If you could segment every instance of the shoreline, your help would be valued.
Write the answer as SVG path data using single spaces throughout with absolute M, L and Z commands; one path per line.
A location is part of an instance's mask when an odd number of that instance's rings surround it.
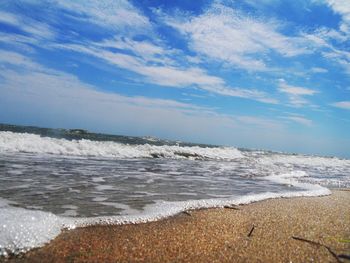
M 182 213 L 159 221 L 137 224 L 115 225 L 95 225 L 62 232 L 60 235 L 43 247 L 34 249 L 22 255 L 0 260 L 7 262 L 40 262 L 44 261 L 55 262 L 94 262 L 98 261 L 111 262 L 167 262 L 171 261 L 184 262 L 276 262 L 308 262 L 313 260 L 317 262 L 350 262 L 350 189 L 332 190 L 332 195 L 319 197 L 303 197 L 271 199 L 240 206 L 236 209 L 222 208 L 201 209 Z

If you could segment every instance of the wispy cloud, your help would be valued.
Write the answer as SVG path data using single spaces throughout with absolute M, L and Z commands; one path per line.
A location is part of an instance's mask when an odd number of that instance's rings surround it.
M 102 0 L 98 1 L 92 0 L 77 1 L 61 0 L 45 1 L 26 0 L 24 5 L 28 3 L 38 8 L 46 8 L 46 5 L 50 5 L 50 12 L 59 16 L 53 15 L 50 19 L 38 21 L 33 19 L 31 15 L 21 12 L 14 13 L 12 12 L 0 11 L 0 23 L 10 25 L 20 30 L 20 32 L 14 33 L 2 33 L 0 37 L 0 41 L 11 45 L 15 44 L 24 46 L 27 44 L 45 47 L 41 42 L 53 43 L 57 34 L 54 28 L 48 22 L 53 22 L 57 24 L 62 24 L 59 20 L 68 18 L 84 25 L 91 25 L 98 26 L 105 29 L 100 32 L 121 33 L 124 35 L 150 34 L 152 27 L 148 17 L 144 16 L 138 9 L 127 0 Z M 78 27 L 84 32 L 84 26 Z
M 311 70 L 311 72 L 316 73 L 326 73 L 329 71 L 327 69 L 318 67 L 312 67 Z
M 80 0 L 76 1 L 64 0 L 59 0 L 55 3 L 60 7 L 70 11 L 71 13 L 75 14 L 74 19 L 100 25 L 104 27 L 108 26 L 111 29 L 119 30 L 122 29 L 133 29 L 132 33 L 139 32 L 142 30 L 150 30 L 150 20 L 140 12 L 136 7 L 126 0 L 101 0 L 97 1 L 93 0 Z
M 341 101 L 339 102 L 338 102 L 331 104 L 332 106 L 343 109 L 350 110 L 350 101 Z
M 289 120 L 294 122 L 300 124 L 310 127 L 313 125 L 313 121 L 309 119 L 304 117 L 305 116 L 295 115 L 292 115 L 288 116 L 280 117 L 283 119 Z
M 298 107 L 304 106 L 304 105 L 309 103 L 309 101 L 303 97 L 307 96 L 311 96 L 317 93 L 318 93 L 318 91 L 311 89 L 303 87 L 288 85 L 285 81 L 281 80 L 279 86 L 278 90 L 282 93 L 288 94 L 287 95 L 289 99 L 289 103 L 293 106 Z
M 10 51 L 7 51 L 0 49 L 0 65 L 5 65 L 3 64 L 9 65 L 9 64 L 14 66 L 38 71 L 39 70 L 43 70 L 43 67 L 42 67 L 38 64 L 34 62 L 29 58 L 18 53 Z
M 17 27 L 21 26 L 30 36 L 10 34 L 0 35 L 0 40 L 9 44 L 14 40 L 19 45 L 31 44 L 27 47 L 35 46 L 53 51 L 58 49 L 73 51 L 96 58 L 112 66 L 135 73 L 142 77 L 138 81 L 167 87 L 184 88 L 195 88 L 219 95 L 250 99 L 265 103 L 277 103 L 276 99 L 272 98 L 266 93 L 253 88 L 234 87 L 230 82 L 230 86 L 223 78 L 216 76 L 200 65 L 202 61 L 199 56 L 190 56 L 184 52 L 166 45 L 157 37 L 151 37 L 155 31 L 154 26 L 144 14 L 130 2 L 125 0 L 113 1 L 109 0 L 97 1 L 92 0 L 82 1 L 56 1 L 55 11 L 81 23 L 102 27 L 111 37 L 98 40 L 87 37 L 67 43 L 55 40 L 51 26 L 42 23 L 26 27 L 19 16 L 7 12 L 2 18 L 5 22 Z M 51 37 L 43 46 L 38 39 L 40 26 L 44 34 Z M 58 18 L 53 15 L 52 21 Z M 34 6 L 39 4 L 33 1 Z
M 117 52 L 113 52 L 103 48 L 98 44 L 94 45 L 93 43 L 80 43 L 82 44 L 66 45 L 55 45 L 54 48 L 59 48 L 72 50 L 90 55 L 103 60 L 112 65 L 135 72 L 145 77 L 149 82 L 160 85 L 175 87 L 184 87 L 193 85 L 204 86 L 223 85 L 224 81 L 217 77 L 208 75 L 205 71 L 199 68 L 183 68 L 165 64 L 167 60 L 163 60 L 163 65 L 148 65 L 155 60 L 151 59 L 145 59 L 146 55 L 141 55 L 141 57 L 121 53 Z M 156 48 L 158 47 L 154 46 L 152 47 Z
M 285 57 L 291 57 L 310 52 L 303 46 L 303 39 L 298 37 L 287 37 L 279 32 L 280 24 L 274 21 L 259 20 L 243 14 L 238 11 L 220 4 L 213 4 L 204 14 L 195 17 L 189 16 L 184 16 L 172 17 L 164 15 L 164 19 L 167 24 L 178 30 L 188 38 L 190 48 L 195 51 L 203 55 L 216 60 L 224 62 L 237 67 L 250 70 L 266 70 L 266 64 L 262 56 L 273 51 Z
M 350 53 L 347 47 L 350 40 L 350 4 L 348 1 L 338 0 L 325 0 L 319 2 L 328 4 L 333 10 L 335 12 L 341 15 L 340 25 L 338 29 L 329 28 L 325 27 L 318 28 L 310 33 L 302 33 L 302 36 L 305 40 L 312 48 L 316 52 L 321 55 L 324 59 L 337 64 L 344 69 L 347 74 L 350 74 Z
M 307 88 L 302 87 L 294 86 L 289 85 L 284 82 L 283 81 L 280 85 L 279 90 L 281 92 L 287 93 L 287 94 L 295 96 L 313 95 L 316 93 L 317 93 L 317 91 Z
M 194 87 L 213 93 L 225 96 L 237 97 L 255 100 L 265 103 L 277 103 L 276 99 L 272 98 L 266 93 L 257 90 L 232 87 L 228 86 L 223 79 L 209 74 L 201 68 L 197 67 L 185 67 L 177 64 L 169 55 L 172 51 L 167 52 L 161 47 L 147 42 L 139 43 L 135 41 L 129 42 L 113 42 L 104 40 L 100 43 L 86 43 L 59 45 L 52 45 L 53 48 L 67 49 L 87 54 L 103 60 L 114 66 L 132 71 L 144 77 L 144 81 L 159 85 L 179 88 Z M 110 51 L 111 50 L 105 49 L 113 45 L 114 47 L 125 48 L 135 54 L 133 55 Z M 147 48 L 144 54 L 142 49 L 139 49 L 139 45 L 147 45 L 148 49 Z M 162 56 L 165 52 L 167 55 Z
M 279 121 L 267 118 L 251 116 L 239 116 L 235 118 L 235 119 L 241 123 L 241 124 L 246 125 L 253 127 L 261 127 L 272 130 L 281 129 L 283 128 L 283 124 L 280 122 Z
M 2 11 L 0 11 L 0 23 L 3 23 L 13 25 L 18 25 L 18 20 L 16 16 L 10 13 Z
M 48 25 L 44 23 L 36 21 L 28 17 L 23 17 L 19 15 L 15 15 L 15 14 L 3 11 L 0 11 L 0 23 L 8 24 L 17 28 L 27 35 L 35 39 L 36 40 L 45 40 L 52 39 L 55 37 L 55 33 L 53 29 Z
M 160 44 L 153 44 L 152 42 L 145 40 L 137 41 L 130 38 L 122 37 L 115 37 L 110 39 L 105 39 L 100 42 L 94 44 L 99 47 L 111 49 L 111 48 L 123 50 L 130 51 L 135 55 L 140 57 L 150 62 L 158 63 L 156 62 L 162 63 L 171 63 L 172 61 L 168 56 L 176 51 L 170 48 L 166 48 Z
M 350 75 L 350 52 L 332 48 L 332 50 L 328 51 L 326 51 L 322 53 L 324 57 L 336 63 L 342 67 L 345 71 L 346 72 Z
M 34 49 L 29 45 L 35 45 L 39 44 L 37 40 L 35 38 L 21 35 L 17 34 L 6 33 L 0 32 L 0 42 L 6 45 L 8 45 L 12 47 L 13 48 L 19 48 L 23 50 L 31 51 Z
M 74 14 L 74 19 L 96 24 L 112 30 L 114 36 L 100 41 L 94 41 L 86 39 L 75 43 L 45 43 L 44 48 L 58 48 L 82 53 L 102 60 L 113 66 L 133 72 L 143 77 L 144 82 L 170 87 L 183 88 L 198 88 L 217 95 L 236 97 L 274 104 L 278 103 L 277 99 L 273 98 L 269 94 L 255 88 L 236 87 L 233 83 L 227 83 L 225 79 L 214 75 L 201 67 L 201 56 L 190 57 L 183 52 L 167 46 L 159 40 L 155 41 L 150 39 L 136 40 L 133 36 L 137 34 L 154 31 L 153 25 L 145 15 L 129 2 L 125 0 L 111 1 L 93 1 L 75 2 L 63 0 L 57 2 L 57 7 Z M 214 4 L 205 13 L 197 17 L 191 17 L 189 22 L 167 18 L 168 22 L 188 36 L 190 46 L 199 54 L 233 65 L 250 70 L 267 70 L 263 56 L 272 51 L 286 57 L 290 57 L 310 52 L 302 46 L 302 38 L 285 36 L 279 32 L 279 25 L 273 21 L 264 21 L 244 15 L 237 11 L 219 4 Z M 19 27 L 21 19 L 7 12 L 3 19 Z M 39 42 L 34 43 L 32 39 L 27 39 L 23 36 L 16 41 L 31 43 L 40 46 Z M 3 40 L 12 41 L 9 36 L 3 36 Z M 50 26 L 46 25 L 48 33 L 52 31 Z M 36 35 L 36 30 L 31 27 L 30 31 Z M 126 15 L 130 19 L 124 19 Z
M 335 12 L 341 15 L 343 19 L 341 24 L 340 27 L 341 30 L 346 33 L 350 33 L 350 3 L 349 1 L 339 0 L 326 0 L 326 1 L 328 4 L 334 11 Z
M 4 63 L 10 64 L 16 68 L 14 69 L 4 69 L 0 74 L 4 80 L 3 86 L 10 88 L 10 92 L 18 91 L 17 95 L 21 98 L 20 91 L 22 90 L 29 89 L 34 92 L 30 93 L 38 95 L 43 94 L 52 95 L 52 99 L 62 97 L 77 99 L 80 97 L 80 92 L 85 95 L 89 94 L 92 100 L 95 95 L 97 100 L 100 98 L 101 100 L 116 103 L 120 103 L 121 102 L 132 105 L 141 105 L 144 107 L 162 107 L 170 109 L 185 110 L 199 110 L 205 112 L 211 109 L 167 99 L 147 98 L 139 96 L 134 97 L 122 96 L 115 93 L 105 92 L 98 91 L 94 86 L 81 82 L 76 76 L 66 73 L 44 67 L 25 56 L 18 53 L 2 51 L 0 49 L 0 65 Z M 31 83 L 31 85 L 27 85 L 26 83 Z M 26 88 L 26 86 L 31 86 L 30 88 Z M 42 90 L 46 88 L 46 92 Z

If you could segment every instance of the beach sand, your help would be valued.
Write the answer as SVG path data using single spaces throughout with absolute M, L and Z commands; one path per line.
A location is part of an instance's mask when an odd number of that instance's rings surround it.
M 239 207 L 239 210 L 226 208 L 218 209 L 209 209 L 194 211 L 156 222 L 134 225 L 110 226 L 93 226 L 64 232 L 44 247 L 32 250 L 24 255 L 6 260 L 10 262 L 350 262 L 346 257 L 350 258 L 350 190 L 334 190 L 332 196 L 268 200 Z M 292 238 L 295 237 L 320 243 L 316 244 Z

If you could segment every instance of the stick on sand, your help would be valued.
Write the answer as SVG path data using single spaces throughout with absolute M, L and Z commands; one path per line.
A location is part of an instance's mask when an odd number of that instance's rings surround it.
M 326 248 L 329 252 L 337 261 L 341 263 L 342 262 L 334 251 L 329 247 L 320 243 L 310 240 L 308 240 L 304 238 L 293 236 L 291 237 L 294 239 L 300 241 L 306 242 L 311 244 L 314 245 Z

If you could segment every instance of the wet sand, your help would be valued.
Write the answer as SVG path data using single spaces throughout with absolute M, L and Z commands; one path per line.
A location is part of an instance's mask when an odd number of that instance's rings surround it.
M 350 191 L 346 189 L 339 191 L 334 191 L 331 196 L 287 199 L 276 199 L 259 202 L 233 209 L 208 209 L 184 213 L 161 221 L 135 225 L 109 226 L 93 226 L 64 232 L 44 247 L 32 250 L 24 255 L 7 260 L 9 262 L 350 262 Z M 307 242 L 313 241 L 318 243 Z

